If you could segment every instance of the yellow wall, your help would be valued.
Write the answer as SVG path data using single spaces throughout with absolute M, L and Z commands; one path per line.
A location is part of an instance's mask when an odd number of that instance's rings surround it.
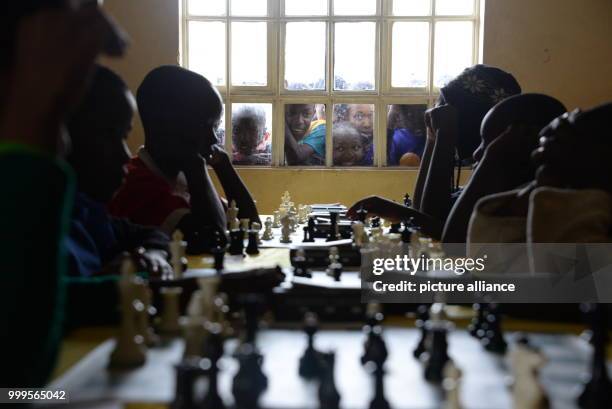
M 483 52 L 483 59 L 485 63 L 506 69 L 516 75 L 525 92 L 543 92 L 558 97 L 571 109 L 578 106 L 587 107 L 612 99 L 612 0 L 486 0 Z M 417 170 L 368 170 L 347 172 L 339 170 L 245 169 L 238 170 L 255 197 L 261 211 L 267 213 L 276 208 L 283 190 L 289 190 L 296 202 L 341 202 L 347 205 L 368 194 L 378 194 L 397 200 L 414 188 Z M 161 64 L 176 64 L 178 59 L 179 41 L 179 23 L 178 0 L 106 0 L 105 7 L 132 36 L 132 45 L 126 58 L 121 61 L 104 61 L 126 79 L 133 91 L 149 70 Z M 132 150 L 143 143 L 142 127 L 137 123 L 130 142 Z

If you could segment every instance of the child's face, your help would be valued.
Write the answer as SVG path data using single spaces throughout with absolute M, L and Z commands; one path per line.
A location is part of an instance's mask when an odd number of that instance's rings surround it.
M 366 138 L 371 139 L 373 134 L 373 109 L 372 105 L 366 104 L 359 104 L 355 105 L 350 105 L 348 114 L 350 123 L 357 128 L 362 137 Z
M 333 135 L 333 155 L 334 165 L 341 166 L 355 166 L 360 164 L 365 154 L 365 149 L 362 137 L 356 133 L 337 133 Z
M 242 118 L 233 126 L 233 142 L 236 151 L 244 155 L 252 155 L 255 151 L 262 138 L 263 131 L 262 127 L 258 125 L 255 119 L 251 118 Z
M 301 140 L 306 134 L 310 126 L 315 113 L 315 109 L 314 105 L 304 104 L 293 104 L 286 106 L 286 122 L 292 134 L 296 140 Z

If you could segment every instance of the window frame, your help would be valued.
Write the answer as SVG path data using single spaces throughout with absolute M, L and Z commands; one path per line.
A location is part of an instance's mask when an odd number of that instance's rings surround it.
M 449 16 L 435 15 L 436 0 L 430 0 L 431 13 L 426 16 L 393 16 L 393 0 L 376 0 L 376 14 L 367 16 L 333 16 L 333 0 L 327 0 L 327 16 L 284 16 L 285 0 L 267 0 L 268 16 L 250 17 L 230 16 L 231 0 L 226 0 L 226 14 L 219 16 L 193 16 L 188 13 L 188 0 L 179 0 L 180 35 L 179 62 L 181 66 L 189 67 L 189 45 L 188 26 L 190 21 L 221 22 L 225 24 L 226 45 L 225 66 L 225 85 L 217 86 L 226 108 L 224 113 L 225 131 L 225 149 L 232 153 L 231 122 L 232 103 L 272 103 L 272 122 L 270 131 L 272 135 L 272 159 L 270 167 L 281 167 L 305 169 L 402 169 L 387 166 L 386 113 L 389 104 L 422 104 L 432 108 L 439 95 L 439 90 L 434 83 L 435 23 L 439 21 L 469 21 L 473 23 L 472 63 L 477 64 L 481 57 L 481 39 L 483 31 L 482 23 L 484 0 L 474 0 L 473 15 Z M 346 103 L 350 104 L 361 103 L 373 104 L 375 108 L 373 141 L 374 145 L 374 161 L 372 166 L 358 167 L 333 167 L 332 142 L 332 126 L 326 126 L 326 166 L 290 166 L 285 164 L 284 141 L 284 129 L 285 105 L 309 103 L 325 104 L 327 118 L 332 117 L 334 104 Z M 334 90 L 333 70 L 335 23 L 375 21 L 375 91 L 360 91 Z M 288 90 L 284 88 L 285 60 L 284 48 L 287 22 L 326 22 L 326 43 L 325 80 L 326 86 L 324 90 Z M 397 22 L 429 22 L 428 87 L 420 88 L 392 87 L 392 26 Z M 231 83 L 232 22 L 267 22 L 267 86 L 236 86 Z M 252 166 L 259 169 L 267 166 Z

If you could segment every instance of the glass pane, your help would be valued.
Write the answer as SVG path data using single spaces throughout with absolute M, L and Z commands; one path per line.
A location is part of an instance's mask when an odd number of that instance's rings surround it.
M 335 69 L 334 88 L 337 90 L 375 90 L 375 40 L 376 36 L 375 31 L 376 26 L 374 22 L 362 22 L 358 23 L 335 23 L 335 54 L 334 59 Z
M 392 87 L 405 87 L 422 88 L 427 86 L 428 77 L 429 57 L 429 23 L 425 22 L 397 22 L 393 24 L 392 43 Z
M 321 90 L 325 89 L 326 50 L 326 23 L 322 22 L 298 22 L 294 23 L 287 23 L 286 28 L 285 63 L 285 85 L 286 89 L 295 90 Z
M 232 61 L 231 65 L 232 73 L 232 85 L 241 86 L 267 86 L 267 23 L 263 22 L 232 22 Z
M 234 16 L 267 16 L 267 0 L 231 0 L 231 14 Z
M 290 16 L 314 16 L 327 15 L 327 11 L 328 7 L 327 0 L 285 0 L 285 15 Z
M 402 166 L 419 167 L 426 140 L 426 132 L 424 115 L 428 105 L 424 104 L 404 105 L 396 104 L 388 106 L 387 117 L 387 160 L 388 166 Z
M 233 163 L 237 165 L 261 165 L 268 166 L 271 164 L 272 146 L 272 105 L 264 103 L 234 103 L 232 106 L 232 129 Z
M 332 134 L 333 140 L 333 162 L 334 166 L 373 166 L 374 148 L 373 138 L 374 120 L 374 111 L 375 109 L 373 104 L 338 104 L 334 106 L 334 113 Z
M 304 166 L 320 166 L 325 165 L 326 119 L 325 108 L 325 104 L 291 104 L 285 106 L 285 155 L 287 164 L 291 166 L 299 165 Z
M 422 16 L 429 15 L 431 11 L 431 7 L 430 0 L 393 0 L 393 14 L 397 16 Z
M 434 85 L 437 87 L 442 87 L 465 69 L 473 65 L 473 22 L 437 22 L 435 28 L 434 74 Z
M 226 53 L 225 36 L 225 23 L 219 22 L 208 22 L 190 21 L 188 27 L 189 34 L 188 45 L 188 55 L 189 69 L 203 75 L 213 84 L 219 86 L 225 86 L 226 76 L 226 70 L 225 57 Z M 212 37 L 216 41 L 209 41 Z
M 223 104 L 223 111 L 216 129 L 216 133 L 218 141 L 218 144 L 223 147 L 225 146 L 225 128 L 226 130 L 225 123 L 225 104 Z
M 334 0 L 334 15 L 376 15 L 376 0 Z
M 472 15 L 474 11 L 474 0 L 436 0 L 436 15 Z
M 189 14 L 193 15 L 206 16 L 214 16 L 225 15 L 226 11 L 226 0 L 188 0 L 188 10 Z

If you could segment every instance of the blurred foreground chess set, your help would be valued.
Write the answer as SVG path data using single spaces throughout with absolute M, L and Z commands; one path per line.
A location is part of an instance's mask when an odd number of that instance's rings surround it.
M 456 328 L 444 303 L 416 306 L 415 328 L 401 328 L 386 317 L 389 306 L 361 302 L 361 275 L 376 257 L 393 257 L 397 254 L 443 256 L 441 247 L 421 234 L 411 220 L 388 226 L 379 218 L 368 218 L 365 210 L 358 211 L 358 222 L 346 219 L 346 208 L 339 205 L 294 205 L 286 192 L 278 209 L 261 225 L 237 218 L 238 210 L 233 202 L 228 209 L 228 247 L 217 246 L 210 255 L 188 256 L 180 231 L 175 233 L 171 247 L 175 276 L 146 279 L 139 275 L 132 258 L 126 255 L 118 284 L 121 318 L 116 339 L 105 341 L 49 386 L 68 391 L 73 402 L 86 402 L 108 397 L 124 403 L 158 403 L 174 409 L 207 408 L 263 409 L 316 408 L 479 409 L 612 408 L 612 386 L 607 373 L 606 348 L 608 340 L 606 309 L 595 305 L 583 306 L 590 328 L 587 336 L 504 332 L 499 306 L 490 302 L 473 305 L 473 318 L 467 330 Z

